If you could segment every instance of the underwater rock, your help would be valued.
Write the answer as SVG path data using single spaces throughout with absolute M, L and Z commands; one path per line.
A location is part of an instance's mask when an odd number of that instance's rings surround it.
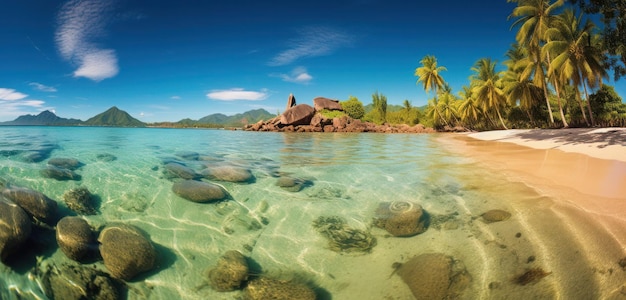
M 172 187 L 172 191 L 179 196 L 185 199 L 195 202 L 203 203 L 207 202 L 220 200 L 224 199 L 228 197 L 228 193 L 222 188 L 218 185 L 210 183 L 200 181 L 188 180 L 180 181 L 174 183 Z
M 98 154 L 96 157 L 97 160 L 105 162 L 109 162 L 117 160 L 117 157 L 114 155 L 106 153 L 102 153 L 104 154 Z
M 83 187 L 79 187 L 66 191 L 63 195 L 64 201 L 69 209 L 79 214 L 86 215 L 95 215 L 97 212 L 94 203 L 94 198 L 87 188 Z
M 490 223 L 502 221 L 509 219 L 512 215 L 508 212 L 503 210 L 499 210 L 497 209 L 495 210 L 490 210 L 486 212 L 481 215 L 482 218 L 485 223 Z
M 232 182 L 249 182 L 254 180 L 254 176 L 250 170 L 242 167 L 225 165 L 223 166 L 210 167 L 200 172 L 203 177 L 212 180 Z
M 31 216 L 38 220 L 42 221 L 48 224 L 53 224 L 56 218 L 57 207 L 57 203 L 42 193 L 31 189 L 16 187 L 12 187 L 4 190 L 2 193 L 3 196 L 18 205 Z
M 96 245 L 93 233 L 88 223 L 83 218 L 69 216 L 63 218 L 57 223 L 56 230 L 56 237 L 57 243 L 64 254 L 69 258 L 76 261 L 81 261 L 89 253 L 90 249 Z
M 21 245 L 27 240 L 31 233 L 32 227 L 30 219 L 25 211 L 20 207 L 11 201 L 6 199 L 0 195 L 0 260 L 5 261 L 8 255 L 18 250 Z
M 199 153 L 191 151 L 179 151 L 181 152 L 176 152 L 175 155 L 186 160 L 198 160 L 199 158 Z
M 318 219 L 314 220 L 313 225 L 320 233 L 328 239 L 330 250 L 337 252 L 344 252 L 348 253 L 355 252 L 370 252 L 372 248 L 376 245 L 376 238 L 372 236 L 369 232 L 353 228 L 346 224 L 345 220 L 337 216 L 325 217 L 321 215 Z
M 232 291 L 238 289 L 242 286 L 243 282 L 247 280 L 249 269 L 246 259 L 239 251 L 229 250 L 218 260 L 217 264 L 214 268 L 205 270 L 205 274 L 208 278 L 208 282 L 212 288 L 219 292 Z
M 155 248 L 150 240 L 137 228 L 131 225 L 124 224 L 108 225 L 99 235 L 98 240 L 100 243 L 100 253 L 103 259 L 105 266 L 113 277 L 125 280 L 130 280 L 138 274 L 155 268 L 157 256 Z
M 276 185 L 288 191 L 293 192 L 299 192 L 303 187 L 306 182 L 305 180 L 297 178 L 285 176 L 283 176 L 278 179 Z
M 396 272 L 408 286 L 416 299 L 453 299 L 458 297 L 469 284 L 471 279 L 462 263 L 455 260 L 451 257 L 441 253 L 426 253 L 412 258 L 408 261 L 400 265 Z
M 376 215 L 374 219 L 374 225 L 385 230 L 394 236 L 403 237 L 413 236 L 422 233 L 427 230 L 428 217 L 420 205 L 414 203 L 403 201 L 395 201 L 393 202 L 388 202 L 380 203 L 376 211 Z
M 249 281 L 244 290 L 244 299 L 249 300 L 264 300 L 268 299 L 279 300 L 290 300 L 294 299 L 303 300 L 312 300 L 316 299 L 316 295 L 313 289 L 304 284 L 288 280 L 282 280 L 272 279 L 264 277 L 262 277 Z
M 82 163 L 76 159 L 70 158 L 52 158 L 47 162 L 49 166 L 50 165 L 60 168 L 65 169 L 71 170 L 75 170 L 82 166 Z
M 521 285 L 526 285 L 528 284 L 537 282 L 543 278 L 553 273 L 551 272 L 545 272 L 543 269 L 539 268 L 533 268 L 528 270 L 524 273 L 515 277 L 513 280 L 514 283 Z
M 189 179 L 193 179 L 197 177 L 199 177 L 198 176 L 195 171 L 190 168 L 180 164 L 176 163 L 167 163 L 164 167 L 163 171 L 166 178 L 171 179 L 176 178 Z
M 43 177 L 55 179 L 60 181 L 71 180 L 81 181 L 81 176 L 71 170 L 57 167 L 53 166 L 47 166 L 45 169 L 41 170 L 41 174 Z
M 45 292 L 46 296 L 52 299 L 75 300 L 91 299 L 98 300 L 111 300 L 122 299 L 120 284 L 110 277 L 105 273 L 92 268 L 71 264 L 64 263 L 59 268 L 55 265 L 48 265 L 46 269 L 42 271 L 41 279 Z
M 48 158 L 49 158 L 50 155 L 52 151 L 52 149 L 40 149 L 42 150 L 28 151 L 24 153 L 23 152 L 22 158 L 25 162 L 29 162 L 34 163 L 40 162 Z

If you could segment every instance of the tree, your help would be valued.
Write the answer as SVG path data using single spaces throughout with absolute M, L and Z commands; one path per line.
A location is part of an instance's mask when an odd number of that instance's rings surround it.
M 415 69 L 415 74 L 418 78 L 416 84 L 422 83 L 424 89 L 427 94 L 430 90 L 434 90 L 434 109 L 438 111 L 438 102 L 437 98 L 438 90 L 444 86 L 445 86 L 445 82 L 443 78 L 439 73 L 448 70 L 442 66 L 437 66 L 437 60 L 434 56 L 430 55 L 426 55 L 420 62 L 422 66 Z M 441 112 L 437 112 L 438 117 L 442 116 Z M 444 118 L 443 120 L 445 124 L 448 125 Z
M 519 44 L 526 47 L 531 55 L 532 60 L 530 62 L 529 67 L 533 72 L 534 83 L 543 88 L 544 93 L 551 123 L 555 123 L 549 101 L 547 85 L 544 70 L 544 64 L 541 55 L 541 47 L 545 40 L 545 33 L 554 21 L 555 16 L 552 14 L 556 9 L 564 4 L 564 0 L 558 0 L 551 4 L 551 0 L 507 0 L 510 2 L 515 2 L 519 4 L 513 11 L 509 18 L 517 18 L 512 27 L 520 26 L 515 38 Z
M 477 102 L 475 98 L 471 88 L 467 86 L 463 86 L 461 92 L 459 92 L 461 98 L 461 102 L 458 108 L 458 112 L 461 119 L 467 126 L 474 127 L 478 123 L 480 116 L 484 114 Z
M 501 124 L 504 129 L 508 129 L 503 120 L 500 110 L 506 103 L 506 98 L 502 89 L 502 82 L 500 73 L 496 72 L 496 63 L 488 58 L 482 58 L 470 69 L 476 73 L 471 77 L 472 81 L 472 91 L 483 108 L 485 110 L 491 109 L 495 110 Z
M 522 110 L 527 113 L 529 120 L 533 123 L 533 117 L 531 111 L 542 99 L 541 90 L 538 86 L 534 85 L 532 81 L 524 76 L 524 70 L 527 70 L 529 59 L 527 50 L 515 42 L 507 52 L 508 60 L 504 63 L 507 67 L 502 80 L 503 84 L 503 90 L 510 105 L 515 106 L 519 105 Z
M 358 100 L 359 99 L 353 96 L 350 96 L 348 100 L 340 103 L 343 109 L 347 115 L 354 119 L 362 119 L 365 114 L 364 108 L 362 102 Z
M 375 92 L 372 96 L 372 100 L 373 108 L 372 115 L 370 116 L 373 121 L 377 123 L 382 123 L 386 122 L 387 104 L 387 99 L 384 95 L 377 92 Z

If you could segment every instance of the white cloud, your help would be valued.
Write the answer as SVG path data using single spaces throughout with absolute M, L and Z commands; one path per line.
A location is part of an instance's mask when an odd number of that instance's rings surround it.
M 269 66 L 276 66 L 287 65 L 301 58 L 328 55 L 337 49 L 352 44 L 352 38 L 344 32 L 328 27 L 319 26 L 317 27 L 307 27 L 300 31 L 300 36 L 294 39 L 289 42 L 290 47 L 277 55 L 269 62 Z
M 250 91 L 239 88 L 234 88 L 227 90 L 213 90 L 209 93 L 205 94 L 208 98 L 213 100 L 228 101 L 242 100 L 253 101 L 263 100 L 268 97 L 268 93 L 267 89 L 263 89 L 260 91 Z
M 289 74 L 283 74 L 271 75 L 274 76 L 279 77 L 283 79 L 284 81 L 298 83 L 303 84 L 307 84 L 314 78 L 307 72 L 306 68 L 302 67 L 297 67 Z
M 44 85 L 44 84 L 39 83 L 35 82 L 32 82 L 28 84 L 33 87 L 35 89 L 40 91 L 49 92 L 57 92 L 57 89 L 53 87 Z
M 105 27 L 111 17 L 112 5 L 110 1 L 104 0 L 71 0 L 61 7 L 58 17 L 58 27 L 55 34 L 55 39 L 60 53 L 63 58 L 76 64 L 78 68 L 74 73 L 74 77 L 85 77 L 95 81 L 99 81 L 116 76 L 119 70 L 117 58 L 113 49 L 102 49 L 92 40 L 106 35 Z
M 8 101 L 19 100 L 27 97 L 28 95 L 15 91 L 17 90 L 5 88 L 0 88 L 0 100 L 6 100 Z

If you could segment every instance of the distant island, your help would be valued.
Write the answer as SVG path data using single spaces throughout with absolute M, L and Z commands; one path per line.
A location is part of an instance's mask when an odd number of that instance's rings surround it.
M 22 115 L 12 121 L 0 122 L 0 126 L 92 126 L 119 127 L 155 127 L 178 128 L 215 128 L 236 127 L 240 128 L 257 122 L 261 120 L 274 118 L 276 115 L 270 113 L 263 109 L 258 109 L 235 115 L 229 116 L 219 113 L 208 115 L 198 120 L 194 120 L 186 118 L 177 122 L 168 122 L 146 123 L 134 118 L 125 111 L 114 106 L 109 109 L 85 121 L 74 119 L 63 118 L 48 110 L 42 112 L 37 115 Z

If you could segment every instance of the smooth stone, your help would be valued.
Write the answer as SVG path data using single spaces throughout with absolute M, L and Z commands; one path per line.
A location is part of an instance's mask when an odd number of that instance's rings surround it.
M 86 267 L 79 265 L 65 263 L 58 267 L 55 265 L 48 265 L 47 269 L 41 272 L 43 275 L 41 279 L 45 292 L 46 296 L 52 299 L 75 300 L 83 300 L 87 299 L 102 300 L 111 300 L 122 299 L 120 291 L 121 289 L 116 282 L 105 273 L 90 267 Z
M 452 257 L 439 253 L 426 253 L 412 258 L 408 261 L 404 263 L 398 268 L 396 273 L 409 287 L 415 298 L 419 300 L 442 299 L 454 299 L 458 298 L 462 291 L 469 285 L 471 278 L 463 266 L 459 262 L 455 262 Z
M 27 151 L 22 157 L 22 159 L 27 162 L 30 162 L 35 163 L 40 162 L 48 158 L 50 154 L 49 152 L 45 151 Z
M 42 193 L 34 190 L 18 187 L 12 187 L 4 190 L 2 193 L 3 196 L 18 205 L 31 216 L 48 224 L 52 224 L 56 220 L 57 207 L 57 203 Z
M 125 280 L 129 280 L 136 276 L 137 274 L 151 270 L 155 267 L 157 258 L 156 250 L 151 241 L 137 228 L 131 225 L 124 224 L 108 225 L 99 235 L 98 240 L 100 243 L 100 253 L 103 259 L 105 266 L 113 277 Z
M 218 261 L 215 267 L 206 271 L 205 274 L 208 278 L 208 282 L 212 288 L 219 292 L 232 291 L 241 288 L 242 284 L 247 280 L 249 271 L 248 265 L 245 257 L 239 251 L 230 250 L 225 253 Z
M 71 170 L 57 167 L 48 165 L 45 169 L 41 170 L 41 175 L 47 178 L 50 178 L 55 179 L 60 181 L 71 180 L 77 180 L 77 181 L 81 180 L 81 176 Z
M 374 225 L 385 230 L 391 234 L 398 237 L 404 237 L 413 236 L 424 232 L 427 228 L 427 217 L 420 205 L 414 203 L 402 201 L 396 201 L 392 202 L 384 202 L 379 204 L 374 221 Z
M 102 153 L 104 154 L 98 154 L 96 157 L 97 160 L 105 162 L 109 162 L 117 160 L 117 157 L 114 155 L 106 153 Z
M 288 191 L 293 192 L 299 192 L 303 187 L 305 183 L 305 181 L 301 179 L 292 177 L 285 176 L 281 176 L 277 181 L 276 185 Z
M 89 252 L 92 247 L 96 244 L 93 233 L 88 223 L 83 218 L 69 216 L 63 218 L 57 223 L 56 230 L 56 237 L 57 243 L 64 254 L 69 258 L 76 261 L 81 261 Z
M 79 187 L 66 191 L 63 195 L 64 201 L 69 209 L 79 214 L 86 215 L 95 215 L 97 212 L 94 203 L 94 199 L 92 195 L 87 188 L 83 187 Z
M 217 166 L 215 167 L 210 167 L 200 172 L 200 175 L 208 179 L 221 181 L 234 182 L 251 182 L 254 178 L 252 172 L 248 169 L 242 167 L 232 166 Z
M 269 299 L 282 300 L 298 299 L 299 300 L 312 300 L 316 299 L 316 295 L 313 289 L 304 284 L 288 280 L 282 280 L 272 279 L 264 277 L 262 277 L 249 281 L 244 290 L 244 295 L 245 299 L 254 300 L 265 300 Z
M 196 178 L 198 176 L 194 170 L 190 168 L 180 164 L 176 163 L 167 163 L 164 167 L 164 174 L 165 174 L 167 178 L 173 178 L 192 179 Z
M 199 153 L 191 151 L 179 151 L 181 152 L 176 152 L 175 155 L 186 160 L 198 160 L 200 156 Z
M 75 170 L 82 166 L 82 163 L 76 159 L 70 158 L 52 158 L 47 161 L 48 165 L 51 165 L 60 168 L 71 170 Z
M 228 197 L 228 193 L 224 189 L 219 186 L 215 184 L 200 181 L 190 180 L 186 180 L 180 181 L 174 183 L 172 187 L 172 191 L 179 196 L 190 201 L 202 203 L 207 202 L 220 200 L 224 199 Z
M 6 199 L 0 195 L 0 259 L 4 262 L 9 255 L 17 251 L 28 238 L 30 236 L 32 229 L 30 218 L 24 210 L 16 204 Z
M 490 210 L 486 212 L 481 215 L 482 218 L 485 223 L 490 223 L 503 221 L 508 219 L 512 216 L 509 212 L 502 210 L 497 209 L 493 210 Z

